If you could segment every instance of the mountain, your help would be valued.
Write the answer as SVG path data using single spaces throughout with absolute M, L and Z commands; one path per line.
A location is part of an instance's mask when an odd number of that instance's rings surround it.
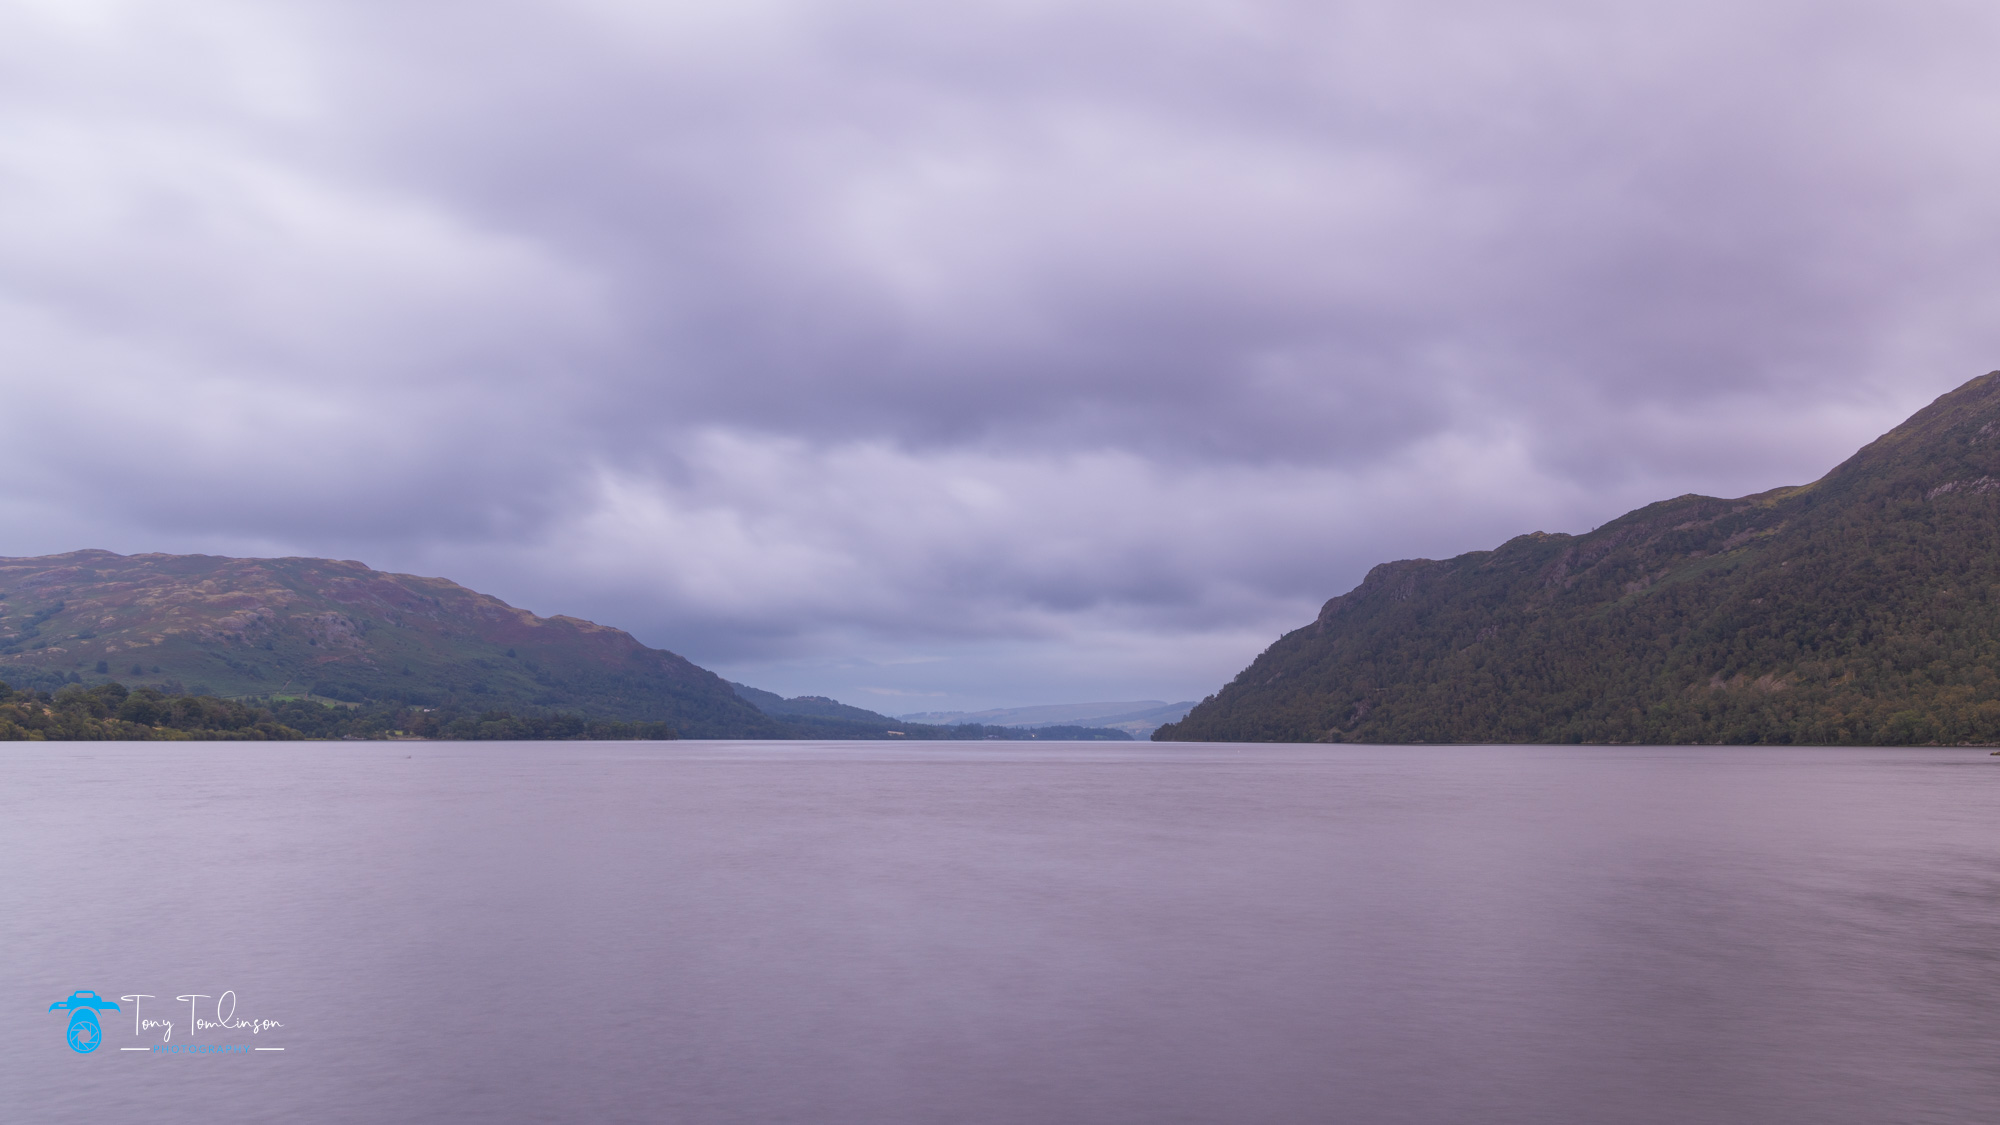
M 1040 728 L 1079 724 L 1122 730 L 1136 738 L 1145 738 L 1159 725 L 1180 719 L 1195 705 L 1192 701 L 1170 704 L 1155 700 L 1141 701 L 1046 705 L 994 709 L 976 712 L 925 712 L 902 716 L 903 721 L 942 724 L 978 723 L 997 726 Z
M 1137 737 L 1128 730 L 1103 726 L 1081 726 L 1073 724 L 1052 724 L 1032 730 L 1009 726 L 972 723 L 928 724 L 893 718 L 821 696 L 786 697 L 742 684 L 730 683 L 735 692 L 781 725 L 786 737 L 822 739 L 870 739 L 903 738 L 915 740 L 1032 739 L 1043 737 L 1059 740 L 1130 740 Z
M 787 699 L 775 693 L 732 682 L 730 686 L 737 694 L 768 715 L 835 719 L 889 727 L 902 726 L 901 722 L 888 716 L 842 703 L 823 696 L 801 696 Z
M 531 712 L 561 710 L 603 719 L 669 723 L 685 738 L 780 737 L 781 726 L 735 694 L 724 680 L 674 654 L 645 646 L 625 632 L 572 617 L 540 617 L 446 580 L 375 571 L 358 562 L 305 558 L 247 559 L 86 551 L 34 558 L 0 558 L 0 678 L 17 688 L 52 688 L 65 682 L 126 684 L 242 698 L 312 695 L 336 700 Z
M 1356 589 L 1328 601 L 1315 621 L 1282 637 L 1223 689 L 1154 734 L 1155 740 L 1881 744 L 2000 743 L 2000 371 L 1973 380 L 1941 398 L 1813 483 L 1730 500 L 1688 495 L 1641 508 L 1582 536 L 1535 533 L 1446 561 L 1408 560 L 1377 565 Z

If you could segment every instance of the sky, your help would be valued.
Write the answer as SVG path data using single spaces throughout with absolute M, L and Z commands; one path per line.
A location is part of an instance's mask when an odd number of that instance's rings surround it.
M 107 550 L 328 556 L 456 580 L 532 610 L 611 623 L 741 682 L 898 712 L 1114 699 L 1199 699 L 1381 561 L 1484 550 L 1527 530 L 1582 532 L 1642 503 L 1690 492 L 1733 496 L 1813 479 L 1919 407 L 2000 360 L 2000 7 L 1989 3 L 1066 0 L 284 2 L 4 0 L 0 18 L 0 555 Z

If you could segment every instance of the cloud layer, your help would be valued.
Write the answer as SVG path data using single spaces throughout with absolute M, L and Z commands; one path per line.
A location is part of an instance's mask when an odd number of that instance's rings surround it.
M 102 547 L 334 555 L 454 577 L 536 610 L 590 615 L 775 691 L 823 691 L 889 709 L 1201 695 L 1378 560 L 1483 548 L 1522 530 L 1582 530 L 1641 502 L 1689 491 L 1738 494 L 1811 478 L 1927 400 L 2000 362 L 2000 151 L 1985 142 L 2000 114 L 2000 12 L 1975 3 L 1769 4 L 1011 2 L 251 4 L 64 1 L 0 9 L 0 375 L 13 410 L 0 461 L 0 554 Z

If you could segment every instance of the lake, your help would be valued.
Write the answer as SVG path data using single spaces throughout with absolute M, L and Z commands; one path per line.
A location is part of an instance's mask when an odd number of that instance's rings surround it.
M 627 743 L 6 744 L 0 759 L 0 1117 L 13 1121 L 1100 1123 L 1988 1122 L 2000 1119 L 2000 761 L 1980 750 L 634 742 Z M 147 998 L 101 1012 L 102 1048 L 73 1052 L 58 1003 L 79 990 Z M 234 1020 L 276 1020 L 277 1029 L 207 1028 L 227 992 Z

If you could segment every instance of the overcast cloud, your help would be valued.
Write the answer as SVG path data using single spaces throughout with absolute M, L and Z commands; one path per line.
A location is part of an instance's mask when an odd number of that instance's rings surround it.
M 2000 9 L 1985 3 L 905 2 L 236 3 L 0 0 L 0 366 L 10 421 L 0 452 L 0 555 L 82 548 L 328 555 L 453 578 L 539 612 L 591 616 L 744 681 L 893 711 L 1111 698 L 1199 698 L 1380 560 L 1487 548 L 1523 530 L 1582 531 L 1641 503 L 1690 491 L 1734 495 L 1811 479 L 1933 397 L 2000 364 Z

